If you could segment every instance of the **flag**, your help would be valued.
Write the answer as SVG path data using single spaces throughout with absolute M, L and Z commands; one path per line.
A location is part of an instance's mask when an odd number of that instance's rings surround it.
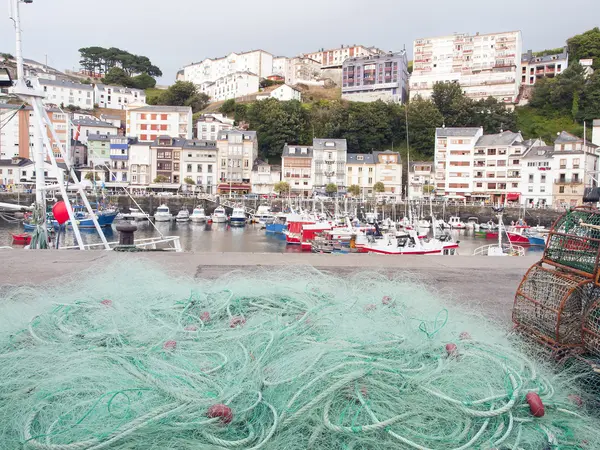
M 80 123 L 77 127 L 76 134 L 75 132 L 74 140 L 77 141 L 79 140 L 81 126 Z

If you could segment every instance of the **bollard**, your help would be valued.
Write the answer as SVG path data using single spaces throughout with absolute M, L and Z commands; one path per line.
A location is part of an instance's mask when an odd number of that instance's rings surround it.
M 119 242 L 119 246 L 134 246 L 134 232 L 137 231 L 137 226 L 129 223 L 122 223 L 124 224 L 119 224 L 115 227 L 120 234 Z

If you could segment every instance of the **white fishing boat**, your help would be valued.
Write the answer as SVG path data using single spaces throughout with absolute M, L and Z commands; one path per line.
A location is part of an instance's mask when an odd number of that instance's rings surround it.
M 378 215 L 377 212 L 367 212 L 365 215 L 365 219 L 366 223 L 373 225 L 378 219 Z
M 274 221 L 276 216 L 272 212 L 270 206 L 266 205 L 260 205 L 255 213 L 252 218 L 254 223 L 258 223 L 262 225 L 266 225 L 267 223 L 271 223 Z
M 503 236 L 506 232 L 502 219 L 504 208 L 493 208 L 497 214 L 498 220 L 498 243 L 483 246 L 476 249 L 473 254 L 475 256 L 525 256 L 525 251 L 524 247 L 513 244 L 507 237 L 507 242 L 503 242 Z
M 214 211 L 212 217 L 212 221 L 215 223 L 223 223 L 227 222 L 227 217 L 225 209 L 223 207 L 219 206 Z
M 179 211 L 176 217 L 176 221 L 179 222 L 188 222 L 190 219 L 190 215 L 188 210 L 184 208 Z
M 467 219 L 466 228 L 467 229 L 477 231 L 479 231 L 480 227 L 478 218 L 476 217 L 470 217 Z
M 382 237 L 378 239 L 374 238 L 370 238 L 368 243 L 363 247 L 363 251 L 370 253 L 375 253 L 393 255 L 432 255 L 455 254 L 451 250 L 457 248 L 458 244 L 447 250 L 444 247 L 443 243 L 438 240 L 427 241 L 420 239 L 415 230 L 407 230 L 406 234 L 399 236 L 392 234 L 386 234 Z
M 164 204 L 157 208 L 155 215 L 154 213 L 154 218 L 156 222 L 170 222 L 173 218 L 173 217 L 168 206 Z
M 233 226 L 245 226 L 246 222 L 246 214 L 244 209 L 240 207 L 235 207 L 230 217 L 230 225 Z
M 449 226 L 453 229 L 466 229 L 466 225 L 465 223 L 461 221 L 460 217 L 456 216 L 451 216 L 448 222 Z
M 195 223 L 202 223 L 206 222 L 207 218 L 204 208 L 196 207 L 193 211 L 191 217 L 190 215 L 190 220 Z
M 128 213 L 123 213 L 121 214 L 121 218 L 125 220 L 149 220 L 150 216 L 149 214 L 145 213 L 139 209 L 137 208 L 130 207 L 130 212 Z
M 420 219 L 422 220 L 418 220 L 417 224 L 418 228 L 431 228 L 431 223 L 430 221 L 425 219 Z

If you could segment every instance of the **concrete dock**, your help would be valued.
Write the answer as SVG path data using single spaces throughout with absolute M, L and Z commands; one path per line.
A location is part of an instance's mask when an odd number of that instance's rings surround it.
M 6 262 L 0 274 L 0 285 L 22 285 L 29 284 L 42 285 L 67 274 L 72 275 L 94 266 L 100 269 L 118 261 L 143 259 L 163 267 L 169 272 L 192 277 L 212 279 L 234 270 L 303 265 L 308 265 L 333 274 L 346 277 L 357 271 L 375 271 L 384 273 L 390 277 L 407 276 L 435 291 L 448 300 L 449 304 L 465 305 L 471 310 L 498 321 L 503 326 L 509 326 L 512 306 L 516 290 L 527 269 L 539 259 L 539 255 L 520 257 L 426 256 L 399 256 L 352 254 L 343 255 L 296 253 L 173 253 L 164 252 L 127 253 L 96 251 L 36 251 L 0 250 L 0 256 Z

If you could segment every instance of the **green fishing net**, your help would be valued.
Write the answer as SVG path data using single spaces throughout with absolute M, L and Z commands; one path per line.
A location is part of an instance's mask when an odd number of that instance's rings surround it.
M 408 278 L 391 279 L 380 273 L 358 273 L 342 278 L 303 266 L 230 273 L 215 280 L 178 278 L 148 264 L 126 259 L 105 269 L 95 267 L 73 279 L 45 287 L 5 287 L 0 293 L 0 449 L 98 450 L 103 449 L 355 449 L 600 449 L 599 422 L 590 415 L 592 404 L 576 386 L 574 372 L 555 373 L 523 351 L 522 344 L 509 340 L 503 331 L 480 316 L 453 309 L 442 297 Z M 545 406 L 543 418 L 535 400 L 537 394 Z

